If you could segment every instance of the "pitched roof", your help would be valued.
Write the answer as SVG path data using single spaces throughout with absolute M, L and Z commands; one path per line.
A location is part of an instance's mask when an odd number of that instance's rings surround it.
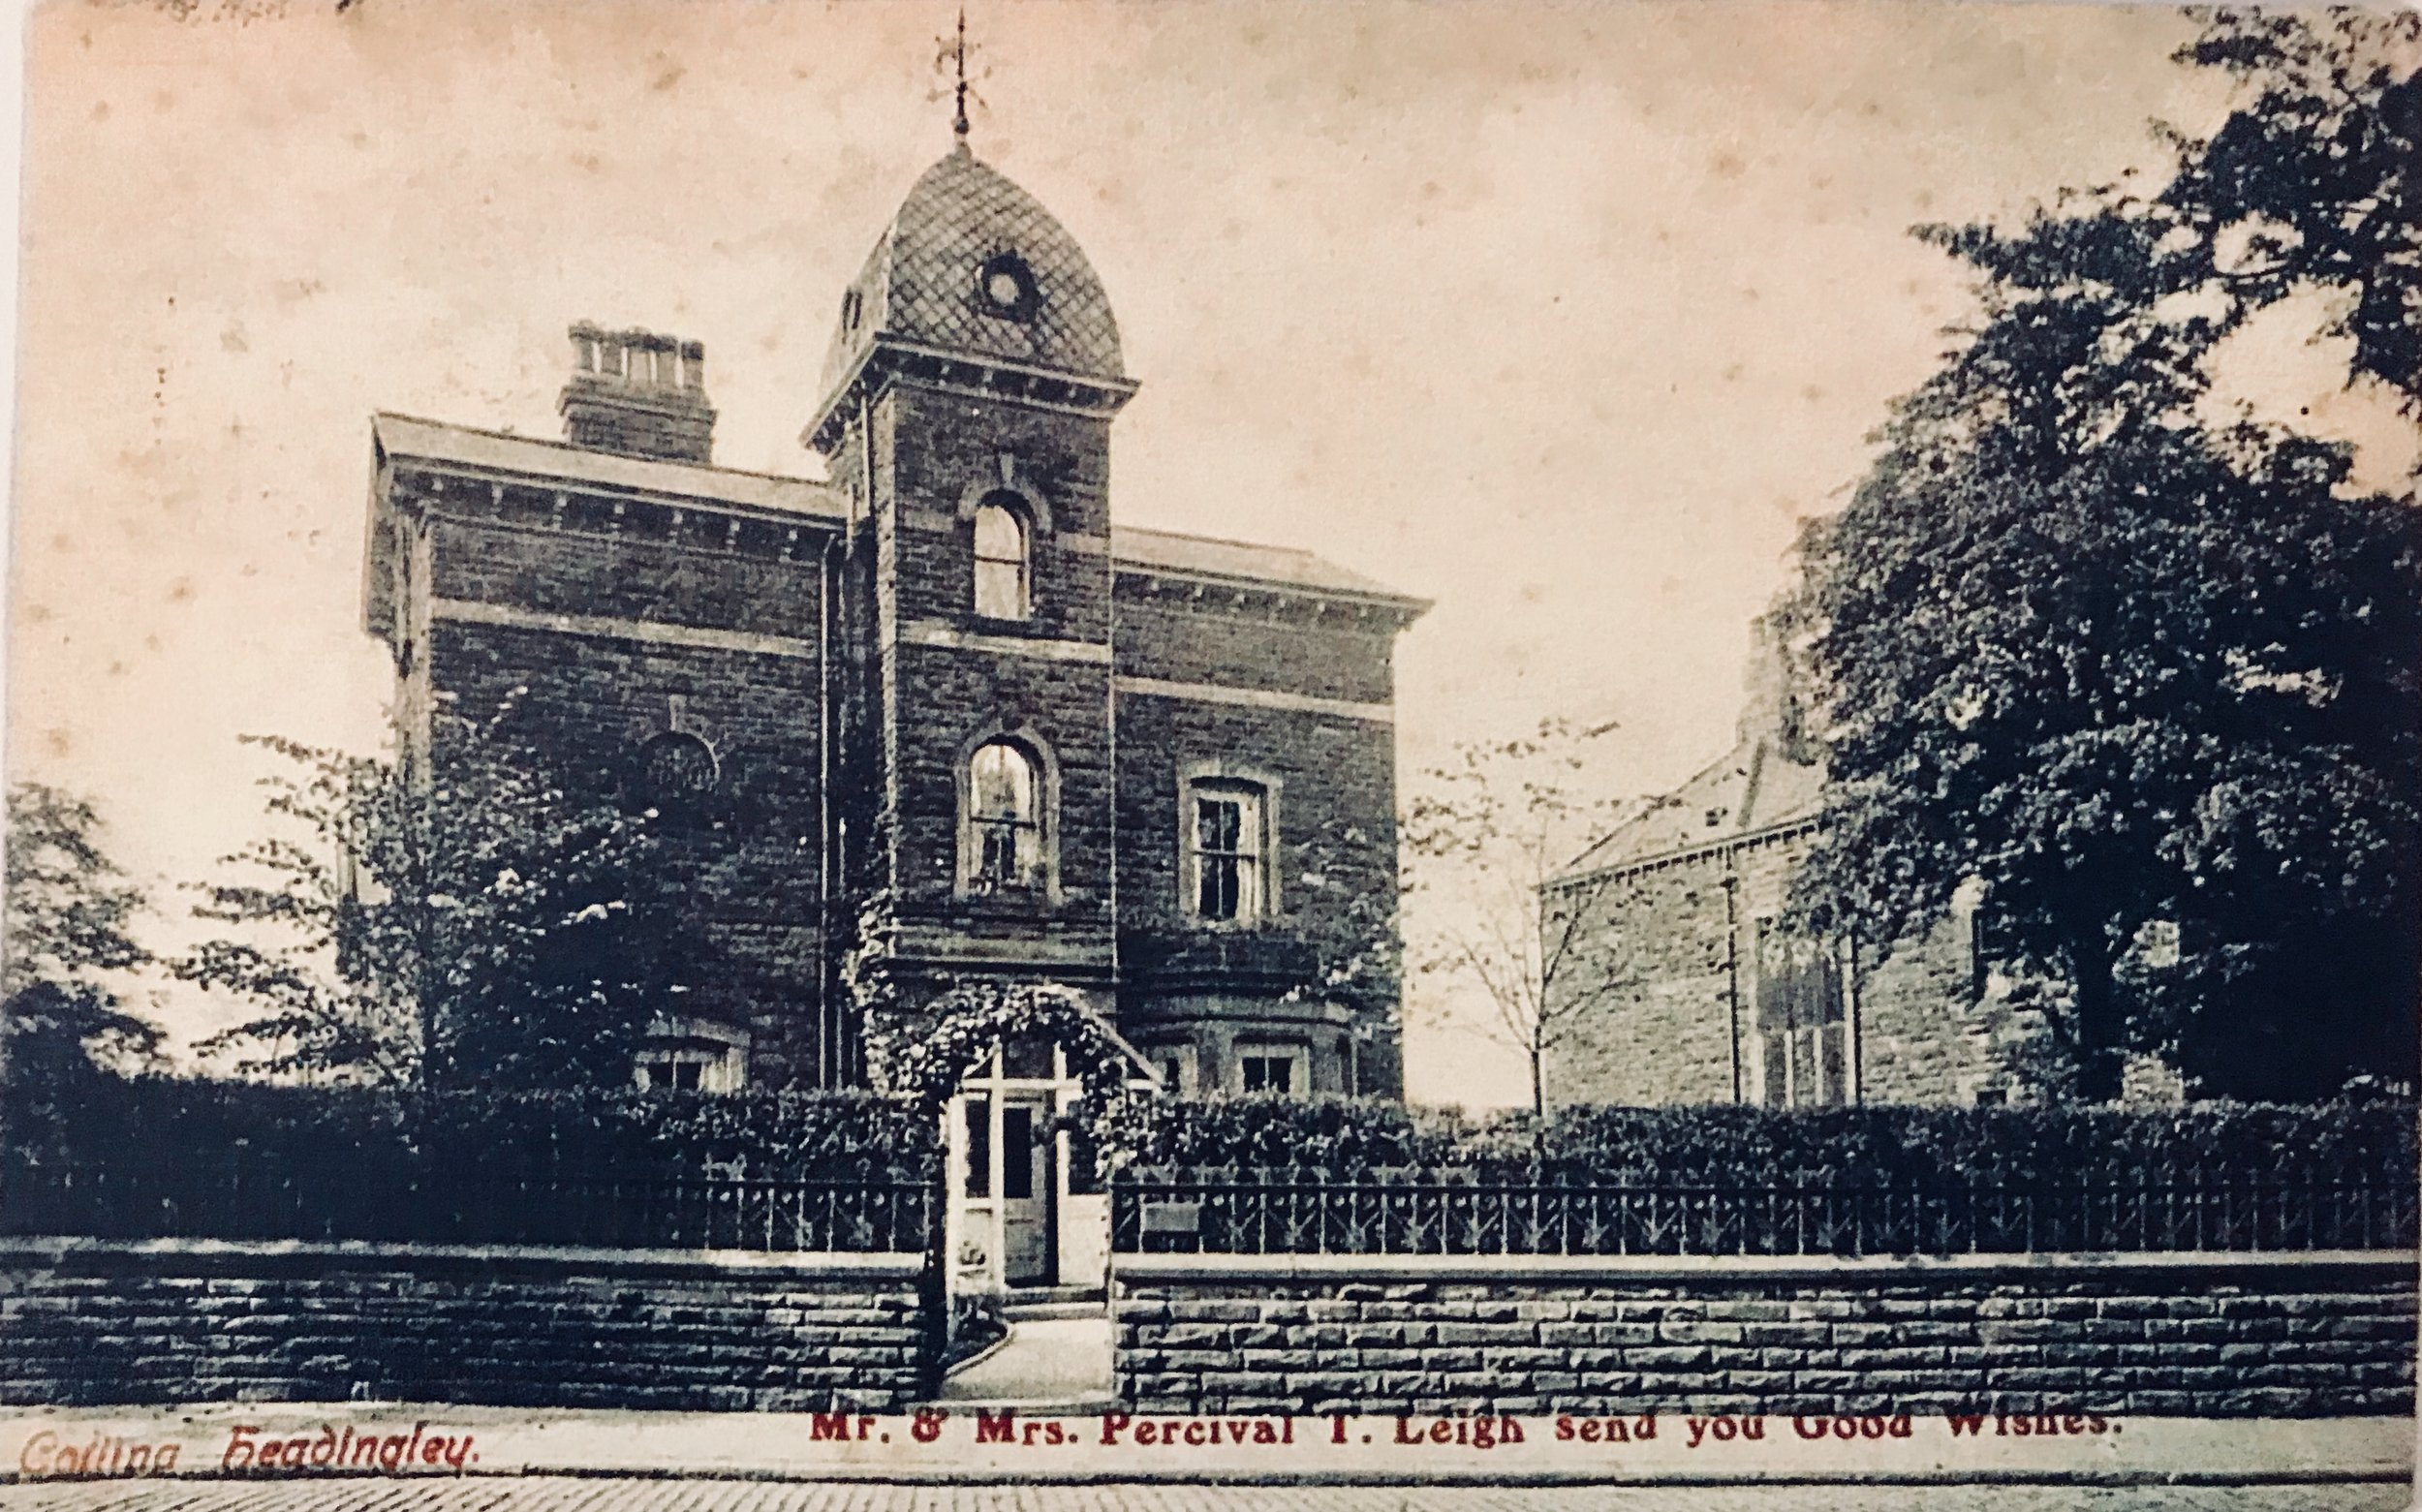
M 608 453 L 566 444 L 382 413 L 373 417 L 374 442 L 382 455 L 450 463 L 541 479 L 556 479 L 836 519 L 846 517 L 846 505 L 824 485 L 802 478 Z
M 1749 738 L 1590 848 L 1564 870 L 1566 876 L 1597 872 L 1812 819 L 1821 811 L 1823 773 L 1821 766 L 1794 760 L 1771 734 Z
M 1395 604 L 1426 606 L 1428 602 L 1408 596 L 1386 585 L 1301 549 L 1115 525 L 1110 532 L 1112 556 L 1120 566 L 1252 583 L 1276 584 L 1386 601 Z

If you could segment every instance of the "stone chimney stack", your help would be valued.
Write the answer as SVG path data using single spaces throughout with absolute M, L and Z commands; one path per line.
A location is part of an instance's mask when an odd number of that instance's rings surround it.
M 1773 742 L 1796 760 L 1806 760 L 1800 750 L 1805 742 L 1802 701 L 1792 674 L 1788 651 L 1783 641 L 1781 630 L 1769 617 L 1761 616 L 1752 622 L 1752 647 L 1744 678 L 1744 700 L 1736 727 L 1736 738 L 1743 743 L 1761 737 Z
M 631 456 L 702 464 L 709 461 L 715 414 L 703 390 L 703 344 L 641 330 L 609 332 L 584 322 L 570 328 L 574 367 L 557 403 L 568 442 L 580 447 Z

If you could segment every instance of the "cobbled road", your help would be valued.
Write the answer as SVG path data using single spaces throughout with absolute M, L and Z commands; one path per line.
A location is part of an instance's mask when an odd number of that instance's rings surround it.
M 1544 1488 L 1267 1487 L 1151 1484 L 1062 1486 L 951 1486 L 533 1477 L 389 1483 L 302 1481 L 272 1484 L 186 1481 L 135 1487 L 122 1482 L 0 1487 L 0 1508 L 13 1512 L 619 1512 L 626 1508 L 685 1512 L 1413 1512 L 1433 1507 L 1467 1512 L 2395 1512 L 2408 1506 L 2409 1488 L 2384 1483 L 2221 1487 L 1937 1486 L 1915 1487 L 1775 1485 L 1750 1487 L 1581 1486 Z

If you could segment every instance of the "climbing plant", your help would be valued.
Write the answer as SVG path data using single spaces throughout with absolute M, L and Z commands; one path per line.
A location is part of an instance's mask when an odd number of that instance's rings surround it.
M 1104 1155 L 1114 1159 L 1133 1149 L 1149 1101 L 1128 1086 L 1134 1069 L 1127 1049 L 1075 990 L 1052 984 L 976 982 L 956 986 L 933 1002 L 923 1014 L 869 1014 L 868 1065 L 880 1089 L 938 1113 L 967 1075 L 998 1045 L 1027 1037 L 1058 1043 L 1066 1057 L 1069 1074 L 1080 1087 L 1073 1122 L 1089 1132 Z

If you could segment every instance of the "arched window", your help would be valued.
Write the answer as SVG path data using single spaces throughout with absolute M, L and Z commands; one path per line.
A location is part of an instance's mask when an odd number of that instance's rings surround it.
M 1009 620 L 1026 619 L 1030 613 L 1029 532 L 1022 514 L 1007 501 L 1015 495 L 994 494 L 978 505 L 974 519 L 975 578 L 973 605 L 978 616 Z
M 637 753 L 636 790 L 647 805 L 667 815 L 694 814 L 712 797 L 719 781 L 719 765 L 711 749 L 701 738 L 684 731 L 665 731 L 646 741 Z
M 1043 880 L 1042 784 L 1035 762 L 1023 750 L 1006 741 L 994 741 L 978 748 L 969 760 L 966 828 L 968 891 L 981 893 L 1028 889 Z

